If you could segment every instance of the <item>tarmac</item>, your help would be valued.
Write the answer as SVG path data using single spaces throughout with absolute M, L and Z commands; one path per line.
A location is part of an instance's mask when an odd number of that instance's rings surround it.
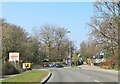
M 118 74 L 118 71 L 115 70 L 103 69 L 98 66 L 91 65 L 93 66 L 89 65 L 81 65 L 77 68 L 83 69 L 92 70 L 102 71 L 101 70 L 105 72 L 114 73 Z M 48 81 L 52 74 L 52 73 L 49 69 L 49 73 L 47 77 L 46 77 L 41 81 L 39 82 L 43 84 L 44 84 Z M 2 80 L 15 76 L 19 75 L 21 74 L 17 74 L 13 75 L 10 75 L 0 76 L 0 80 Z M 44 69 L 40 69 L 38 70 L 42 70 Z M 23 73 L 24 73 L 24 72 L 23 71 Z

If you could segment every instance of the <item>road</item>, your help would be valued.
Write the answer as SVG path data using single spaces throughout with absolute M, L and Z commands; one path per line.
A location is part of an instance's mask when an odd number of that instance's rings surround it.
M 99 70 L 100 71 L 96 70 L 91 70 L 76 68 L 52 68 L 50 69 L 52 73 L 52 74 L 51 78 L 47 81 L 50 82 L 89 82 L 91 84 L 94 82 L 102 84 L 103 82 L 118 82 L 118 75 L 117 73 L 113 73 L 101 71 Z M 116 83 L 112 83 L 114 84 Z

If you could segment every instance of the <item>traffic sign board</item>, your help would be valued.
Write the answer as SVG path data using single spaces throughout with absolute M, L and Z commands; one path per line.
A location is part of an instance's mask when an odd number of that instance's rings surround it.
M 23 69 L 27 69 L 31 68 L 31 63 L 23 63 Z
M 102 51 L 101 50 L 100 55 L 104 55 L 104 51 Z

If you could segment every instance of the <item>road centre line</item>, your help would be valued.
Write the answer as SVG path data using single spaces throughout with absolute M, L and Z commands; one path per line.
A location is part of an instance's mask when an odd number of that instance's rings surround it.
M 89 75 L 88 78 L 91 78 Z
M 87 68 L 83 68 L 81 69 L 85 69 Z

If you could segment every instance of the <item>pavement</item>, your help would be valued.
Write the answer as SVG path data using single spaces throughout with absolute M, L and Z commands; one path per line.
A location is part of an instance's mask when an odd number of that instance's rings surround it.
M 21 75 L 19 74 L 16 74 L 12 75 L 8 75 L 0 76 L 0 80 L 3 80 L 14 76 Z
M 118 71 L 116 70 L 105 69 L 98 67 L 100 66 L 96 66 L 92 65 L 94 66 L 86 65 L 82 65 L 80 66 L 79 67 L 79 68 L 84 69 L 91 70 L 102 71 L 112 73 L 118 74 Z

